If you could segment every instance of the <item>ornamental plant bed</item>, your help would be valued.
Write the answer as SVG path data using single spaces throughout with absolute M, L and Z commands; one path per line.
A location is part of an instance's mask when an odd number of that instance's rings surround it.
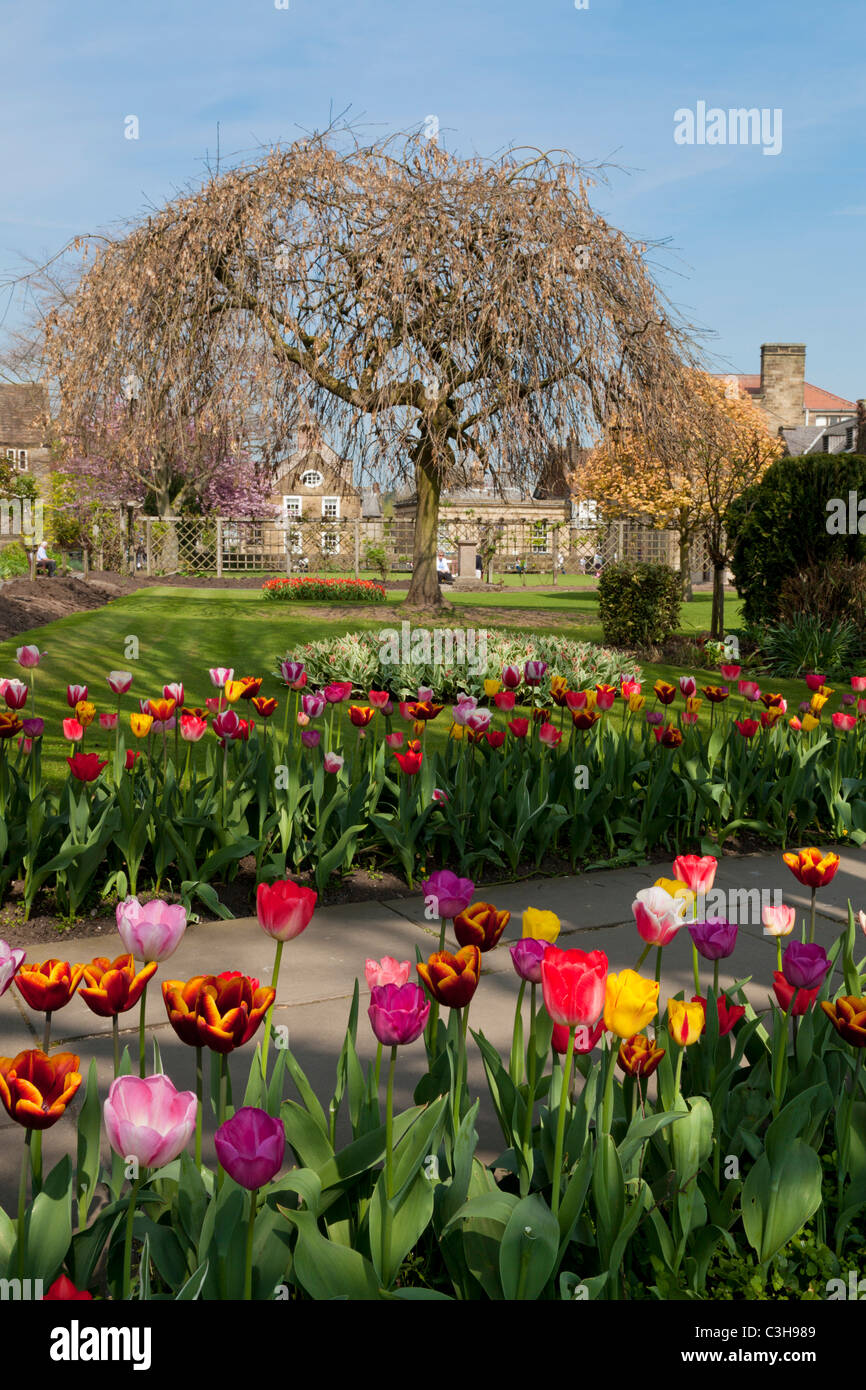
M 342 578 L 289 577 L 268 580 L 261 587 L 266 598 L 278 601 L 336 601 L 349 601 L 362 603 L 384 603 L 387 597 L 385 589 L 382 585 L 369 580 Z
M 331 1097 L 317 1095 L 271 1015 L 294 938 L 316 926 L 317 895 L 286 880 L 258 887 L 257 920 L 276 945 L 271 986 L 236 971 L 177 981 L 166 966 L 188 926 L 183 906 L 130 898 L 118 906 L 115 960 L 29 962 L 0 943 L 0 994 L 13 987 L 43 1025 L 43 1045 L 0 1060 L 0 1101 L 16 1125 L 4 1131 L 6 1143 L 21 1142 L 18 1211 L 0 1212 L 0 1279 L 41 1280 L 53 1298 L 537 1301 L 827 1297 L 855 1270 L 866 1236 L 866 1166 L 854 1134 L 862 1121 L 866 1003 L 855 913 L 828 949 L 814 942 L 815 896 L 835 875 L 839 858 L 808 849 L 784 857 L 796 880 L 812 889 L 812 913 L 798 926 L 794 908 L 766 908 L 771 1007 L 757 1015 L 741 983 L 720 991 L 718 962 L 736 956 L 737 927 L 723 920 L 696 921 L 698 895 L 711 892 L 717 864 L 714 856 L 679 856 L 656 886 L 640 891 L 631 906 L 641 951 L 634 968 L 612 972 L 605 952 L 558 948 L 561 924 L 553 912 L 525 908 L 521 936 L 504 941 L 511 914 L 477 898 L 474 882 L 436 870 L 421 886 L 440 921 L 439 948 L 426 961 L 368 960 L 356 985 Z M 516 997 L 511 1049 L 505 1056 L 468 1022 L 475 996 L 492 986 L 482 967 L 489 953 L 509 949 Z M 100 1088 L 95 1061 L 51 1048 L 52 1017 L 69 1006 L 112 1019 L 114 1081 Z M 179 1091 L 158 1065 L 151 1074 L 144 1002 L 160 981 L 168 1024 L 196 1058 L 196 1091 Z M 395 1111 L 393 1082 L 406 1046 L 427 1059 L 409 1109 Z M 660 995 L 662 957 L 691 948 L 695 989 Z M 502 1152 L 488 1165 L 476 1153 L 481 1106 L 500 1126 Z M 69 1151 L 49 1173 L 42 1169 L 41 1132 L 61 1124 Z M 477 1098 L 466 1083 L 469 1046 L 481 1054 L 489 1093 Z M 139 1011 L 138 1046 L 120 1051 L 119 1018 Z M 367 1026 L 378 1050 L 366 1068 L 358 1058 Z M 349 1143 L 337 1145 L 338 1116 L 349 1129 Z M 640 970 L 653 951 L 656 979 Z M 205 1133 L 206 1114 L 217 1124 L 212 1143 Z

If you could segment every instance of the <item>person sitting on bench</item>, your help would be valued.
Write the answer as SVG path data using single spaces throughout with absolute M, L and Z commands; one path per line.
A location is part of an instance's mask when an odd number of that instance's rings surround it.
M 50 577 L 54 577 L 56 570 L 56 561 L 49 558 L 45 544 L 42 541 L 37 548 L 36 557 L 36 573 L 46 573 Z
M 440 584 L 449 584 L 454 582 L 448 562 L 443 553 L 439 552 L 437 560 L 437 571 L 438 579 Z

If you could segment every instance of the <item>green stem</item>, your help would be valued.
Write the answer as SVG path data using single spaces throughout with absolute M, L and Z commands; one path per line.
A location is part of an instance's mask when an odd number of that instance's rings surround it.
M 553 1166 L 553 1188 L 551 1209 L 554 1217 L 558 1218 L 561 1192 L 561 1183 L 565 1122 L 565 1118 L 568 1101 L 576 1029 L 573 1025 L 569 1030 L 568 1046 L 563 1071 L 562 1089 L 560 1095 Z
M 657 946 L 656 959 L 655 982 L 660 985 L 661 975 L 662 951 L 662 946 Z
M 19 1280 L 25 1277 L 26 1250 L 25 1220 L 27 1205 L 27 1180 L 31 1159 L 30 1148 L 34 1131 L 28 1128 L 26 1131 L 22 1159 L 19 1184 L 17 1227 L 18 1258 L 17 1263 Z
M 130 1299 L 131 1281 L 131 1263 L 133 1231 L 136 1197 L 144 1176 L 140 1175 L 132 1184 L 129 1194 L 124 1246 L 122 1296 L 122 1300 Z
M 518 1048 L 518 1040 L 522 1018 L 522 1008 L 526 985 L 526 981 L 521 979 L 514 1019 L 512 1035 L 511 1062 L 511 1079 L 515 1084 L 519 1084 L 523 1074 L 522 1046 Z
M 813 885 L 811 889 L 810 918 L 809 942 L 811 945 L 814 941 L 815 923 L 816 889 Z
M 140 1005 L 139 1032 L 139 1074 L 141 1078 L 145 1078 L 146 1048 L 145 1036 L 146 1014 L 146 1003 L 148 982 L 146 982 L 141 996 Z
M 274 1000 L 268 1011 L 265 1022 L 264 1039 L 262 1049 L 262 1074 L 263 1080 L 267 1081 L 267 1062 L 270 1039 L 272 1015 L 276 1000 Z M 272 978 L 271 987 L 276 991 L 278 984 L 284 942 L 278 939 L 276 947 L 274 967 Z
M 606 1069 L 602 1111 L 602 1133 L 609 1134 L 611 1130 L 613 1103 L 613 1084 L 615 1073 L 615 1054 L 613 1037 L 606 1041 Z
M 647 943 L 644 948 L 634 968 L 636 972 L 638 971 L 652 948 L 652 943 Z
M 681 1077 L 683 1060 L 686 1050 L 683 1045 L 678 1051 L 676 1072 L 675 1079 L 675 1102 L 680 1093 Z
M 226 1116 L 227 1084 L 227 1054 L 219 1054 L 219 1076 L 217 1122 L 218 1127 L 224 1123 Z M 217 1191 L 221 1190 L 225 1176 L 224 1169 L 219 1164 L 217 1175 Z
M 388 1263 L 391 1229 L 391 1205 L 393 1194 L 393 1090 L 397 1051 L 397 1046 L 392 1044 L 387 1087 L 386 1110 L 385 1182 L 385 1200 L 382 1227 L 382 1241 L 381 1264 L 383 1280 L 387 1280 Z
M 119 1016 L 115 1013 L 112 1017 L 113 1061 L 114 1059 L 114 1075 L 115 1079 L 118 1077 L 120 1069 L 120 1051 L 119 1028 Z
M 536 984 L 532 981 L 530 995 L 530 1020 L 528 1050 L 528 1070 L 526 1110 L 522 1140 L 522 1146 L 525 1158 L 529 1155 L 533 1123 L 537 1064 L 535 1042 L 536 1008 Z M 531 1156 L 527 1161 L 526 1170 L 521 1172 L 521 1195 L 527 1195 L 522 1190 L 525 1181 L 527 1188 L 532 1176 Z
M 201 1046 L 196 1046 L 196 1094 L 197 1102 L 195 1144 L 195 1165 L 200 1169 L 202 1164 L 202 1132 L 203 1110 L 203 1050 Z
M 246 1238 L 244 1286 L 244 1292 L 243 1297 L 245 1301 L 252 1301 L 252 1267 L 253 1245 L 258 1189 L 251 1189 L 250 1194 L 250 1208 Z
M 692 946 L 694 982 L 695 991 L 696 995 L 700 996 L 699 962 L 699 954 L 693 941 Z
M 717 958 L 714 962 L 713 979 L 713 987 L 714 993 L 717 999 L 719 994 L 719 961 Z

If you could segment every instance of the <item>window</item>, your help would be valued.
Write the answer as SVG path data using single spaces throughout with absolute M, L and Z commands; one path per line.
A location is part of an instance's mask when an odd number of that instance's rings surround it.
M 291 530 L 288 535 L 288 539 L 291 555 L 303 555 L 303 549 L 302 536 L 300 530 Z
M 340 512 L 340 501 L 338 497 L 323 497 L 322 502 L 322 515 L 324 519 L 335 520 L 339 518 Z
M 302 513 L 302 500 L 300 496 L 284 496 L 283 501 L 286 518 L 295 517 L 300 517 Z
M 546 521 L 539 521 L 532 524 L 531 533 L 531 551 L 535 554 L 545 554 L 549 551 L 548 524 Z
M 11 463 L 14 469 L 23 472 L 28 471 L 28 457 L 27 450 L 21 449 L 7 448 L 6 453 L 6 457 Z
M 257 522 L 251 523 L 246 527 L 246 543 L 249 548 L 262 550 L 264 544 L 263 533 L 263 525 Z
M 340 553 L 340 541 L 338 532 L 321 532 L 321 543 L 322 553 L 328 555 L 336 555 Z
M 828 417 L 821 415 L 823 416 L 816 416 L 814 424 L 822 426 L 826 426 L 828 423 Z
M 303 485 L 309 488 L 316 488 L 321 486 L 323 482 L 323 476 L 318 470 L 307 470 L 302 474 L 301 481 Z

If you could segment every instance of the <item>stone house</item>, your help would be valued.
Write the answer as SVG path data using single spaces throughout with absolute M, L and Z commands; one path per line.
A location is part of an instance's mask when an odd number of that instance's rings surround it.
M 834 426 L 856 414 L 856 403 L 805 381 L 806 344 L 763 344 L 761 348 L 761 374 L 719 374 L 739 386 L 765 414 L 774 432 L 793 428 Z
M 569 496 L 541 497 L 534 491 L 506 485 L 500 492 L 485 484 L 483 478 L 474 478 L 475 485 L 443 491 L 440 498 L 439 525 L 439 549 L 452 561 L 458 542 L 473 540 L 480 546 L 487 539 L 495 545 L 496 567 L 513 568 L 520 561 L 534 561 L 539 569 L 551 568 L 557 553 L 568 554 L 573 517 Z M 411 556 L 418 497 L 411 491 L 395 495 L 393 502 L 393 548 L 398 555 Z
M 0 456 L 11 463 L 16 471 L 31 476 L 38 485 L 44 482 L 51 470 L 51 454 L 48 445 L 49 406 L 47 390 L 43 382 L 0 383 Z

